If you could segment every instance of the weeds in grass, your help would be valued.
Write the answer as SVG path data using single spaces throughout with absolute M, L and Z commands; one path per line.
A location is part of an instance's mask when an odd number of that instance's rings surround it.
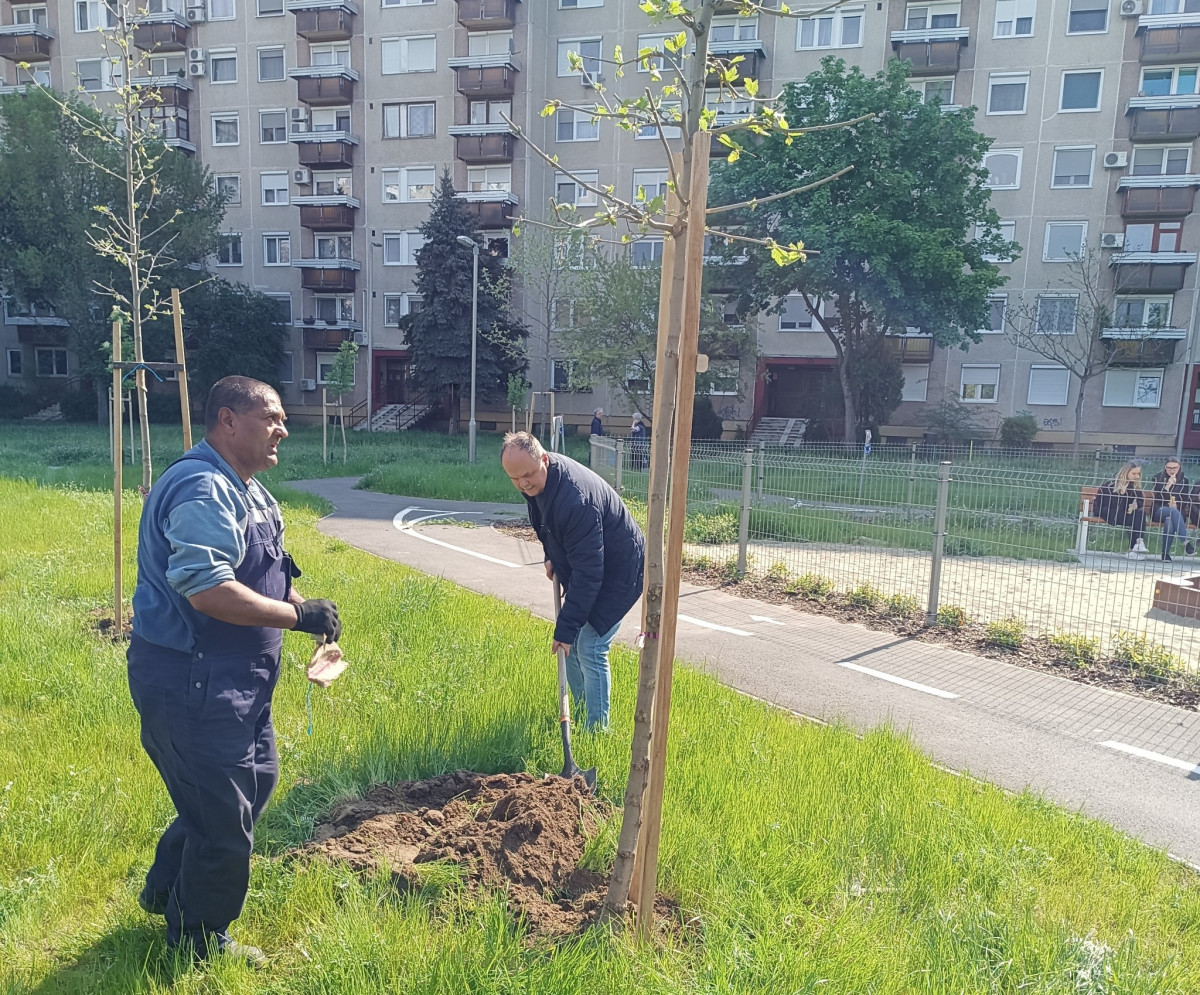
M 966 612 L 962 607 L 955 605 L 941 605 L 936 614 L 936 625 L 952 629 L 962 629 L 969 619 Z
M 766 574 L 767 578 L 772 581 L 786 583 L 791 575 L 787 564 L 779 560 L 775 560 L 771 565 Z
M 738 516 L 731 512 L 721 512 L 713 513 L 689 511 L 684 527 L 684 542 L 700 544 L 722 544 L 738 542 L 739 523 Z
M 865 582 L 845 592 L 845 600 L 850 605 L 863 608 L 875 608 L 884 602 L 884 595 L 878 588 Z
M 1095 663 L 1099 656 L 1101 642 L 1097 639 L 1070 632 L 1060 632 L 1047 635 L 1046 640 L 1060 655 L 1062 659 L 1076 667 L 1084 667 Z
M 915 596 L 902 593 L 898 593 L 888 596 L 885 600 L 885 607 L 889 615 L 904 618 L 911 618 L 921 615 L 924 611 L 921 601 Z
M 1025 623 L 1021 620 L 1011 616 L 1005 619 L 992 621 L 987 624 L 985 640 L 989 645 L 1011 649 L 1018 649 L 1024 644 L 1026 632 Z
M 785 589 L 789 593 L 797 594 L 803 597 L 816 600 L 824 600 L 834 593 L 836 584 L 830 579 L 814 573 L 806 573 L 792 580 Z
M 1186 670 L 1186 662 L 1142 633 L 1135 633 L 1122 630 L 1117 636 L 1113 645 L 1113 655 L 1116 662 L 1127 667 L 1138 675 L 1152 677 L 1163 677 Z

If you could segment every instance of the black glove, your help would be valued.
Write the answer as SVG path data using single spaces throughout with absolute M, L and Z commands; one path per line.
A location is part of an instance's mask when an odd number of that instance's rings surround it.
M 325 599 L 311 599 L 296 605 L 297 620 L 292 629 L 324 637 L 328 641 L 336 641 L 340 638 L 341 630 L 337 607 L 332 601 Z

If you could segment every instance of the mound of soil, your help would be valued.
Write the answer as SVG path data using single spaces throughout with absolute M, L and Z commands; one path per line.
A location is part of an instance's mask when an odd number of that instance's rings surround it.
M 464 770 L 428 779 L 374 787 L 363 798 L 338 805 L 316 827 L 313 840 L 304 848 L 306 853 L 344 864 L 359 872 L 384 867 L 391 871 L 400 887 L 419 885 L 419 865 L 437 860 L 455 863 L 469 888 L 504 891 L 511 910 L 536 934 L 559 937 L 577 932 L 594 922 L 604 896 L 604 877 L 578 867 L 587 842 L 609 815 L 608 806 L 590 795 L 582 778 L 538 777 L 525 773 L 484 775 Z

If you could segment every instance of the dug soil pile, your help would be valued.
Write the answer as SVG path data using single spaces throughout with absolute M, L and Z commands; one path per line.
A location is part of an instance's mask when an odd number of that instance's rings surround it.
M 511 909 L 536 935 L 559 936 L 575 933 L 594 922 L 604 896 L 604 876 L 578 867 L 586 844 L 611 813 L 608 806 L 590 795 L 582 778 L 538 777 L 525 773 L 487 775 L 461 771 L 424 780 L 372 788 L 364 798 L 339 804 L 318 826 L 305 852 L 345 864 L 359 872 L 386 866 L 401 888 L 419 884 L 419 865 L 439 860 L 456 864 L 469 888 L 504 891 Z

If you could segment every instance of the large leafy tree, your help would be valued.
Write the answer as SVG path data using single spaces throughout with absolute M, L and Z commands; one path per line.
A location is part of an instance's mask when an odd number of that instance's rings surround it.
M 779 105 L 791 127 L 810 132 L 799 138 L 777 133 L 764 136 L 736 161 L 717 165 L 710 189 L 713 203 L 752 201 L 842 172 L 836 181 L 733 213 L 746 235 L 789 243 L 802 238 L 810 254 L 800 266 L 778 267 L 765 248 L 754 246 L 740 292 L 743 304 L 778 308 L 786 294 L 801 294 L 834 347 L 842 391 L 847 442 L 882 411 L 860 411 L 862 391 L 852 381 L 855 370 L 879 369 L 880 363 L 865 360 L 885 350 L 884 336 L 916 326 L 944 347 L 974 341 L 987 316 L 987 297 L 1006 280 L 986 257 L 1012 257 L 1020 247 L 1003 239 L 989 198 L 982 158 L 991 140 L 975 130 L 973 108 L 947 112 L 935 103 L 926 104 L 907 81 L 908 64 L 896 62 L 872 77 L 838 59 L 826 58 L 814 74 L 784 88 Z M 865 117 L 852 127 L 818 131 L 812 129 Z
M 422 308 L 401 320 L 410 347 L 416 381 L 433 395 L 450 397 L 451 432 L 457 433 L 459 400 L 471 377 L 472 285 L 472 251 L 456 241 L 460 235 L 482 242 L 466 204 L 457 197 L 448 169 L 444 171 L 427 220 L 420 230 L 425 242 L 416 254 L 416 289 L 423 299 Z M 476 367 L 477 392 L 481 398 L 504 398 L 509 375 L 523 373 L 526 367 L 524 348 L 527 329 L 511 314 L 505 288 L 509 285 L 502 260 L 481 244 L 479 259 L 477 360 Z

